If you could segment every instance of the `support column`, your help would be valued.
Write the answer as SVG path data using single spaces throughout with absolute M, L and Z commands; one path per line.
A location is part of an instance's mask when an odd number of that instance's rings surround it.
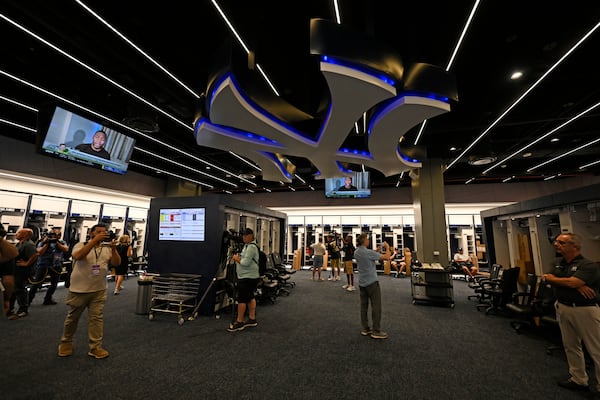
M 419 261 L 427 263 L 439 263 L 444 267 L 449 266 L 446 218 L 445 213 L 445 198 L 443 174 L 444 167 L 439 159 L 430 159 L 422 161 L 422 168 L 411 173 L 411 182 L 416 233 L 417 257 Z

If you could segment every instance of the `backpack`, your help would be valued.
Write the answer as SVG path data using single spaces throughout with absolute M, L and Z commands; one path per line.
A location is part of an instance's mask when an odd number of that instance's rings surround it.
M 255 243 L 251 243 L 253 244 L 257 247 L 259 254 L 258 264 L 259 268 L 259 275 L 262 276 L 266 273 L 267 267 L 267 256 Z

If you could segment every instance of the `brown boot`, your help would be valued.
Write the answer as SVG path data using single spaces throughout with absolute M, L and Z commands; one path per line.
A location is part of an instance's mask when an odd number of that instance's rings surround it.
M 60 357 L 64 357 L 71 356 L 73 353 L 73 347 L 71 342 L 63 342 L 65 343 L 60 343 L 58 347 L 58 356 Z

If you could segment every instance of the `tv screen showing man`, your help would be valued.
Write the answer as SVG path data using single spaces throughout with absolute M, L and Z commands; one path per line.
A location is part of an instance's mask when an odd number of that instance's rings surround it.
M 99 157 L 110 160 L 110 155 L 108 151 L 104 147 L 107 140 L 107 135 L 104 131 L 98 130 L 94 135 L 91 143 L 83 143 L 76 146 L 75 149 L 87 154 L 93 155 Z
M 339 191 L 356 191 L 358 190 L 357 187 L 352 184 L 352 177 L 345 177 L 344 184 L 344 185 L 339 187 L 338 190 Z

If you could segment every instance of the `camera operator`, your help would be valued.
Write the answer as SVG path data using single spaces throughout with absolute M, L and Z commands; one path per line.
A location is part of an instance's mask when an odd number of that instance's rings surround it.
M 18 251 L 16 247 L 5 239 L 6 233 L 3 226 L 0 223 L 0 281 L 5 289 L 3 302 L 4 314 L 8 313 L 10 306 L 10 299 L 12 295 L 14 287 L 14 281 L 15 259 L 18 254 Z
M 64 324 L 63 332 L 58 349 L 58 356 L 63 357 L 71 356 L 73 352 L 73 340 L 79 320 L 86 307 L 88 311 L 88 336 L 89 356 L 98 359 L 109 357 L 109 352 L 102 348 L 103 336 L 103 311 L 107 296 L 107 276 L 109 265 L 119 265 L 121 261 L 119 254 L 116 249 L 117 241 L 113 239 L 104 224 L 96 224 L 90 230 L 90 239 L 86 242 L 81 242 L 75 245 L 72 252 L 73 268 L 69 290 L 66 303 L 69 308 Z
M 31 304 L 37 292 L 45 278 L 49 273 L 50 277 L 50 285 L 44 298 L 43 305 L 53 305 L 58 304 L 51 298 L 56 290 L 62 269 L 64 254 L 68 253 L 68 247 L 65 241 L 61 240 L 62 231 L 60 227 L 53 227 L 38 245 L 38 258 L 33 277 L 30 281 L 32 285 L 29 291 L 29 304 Z

